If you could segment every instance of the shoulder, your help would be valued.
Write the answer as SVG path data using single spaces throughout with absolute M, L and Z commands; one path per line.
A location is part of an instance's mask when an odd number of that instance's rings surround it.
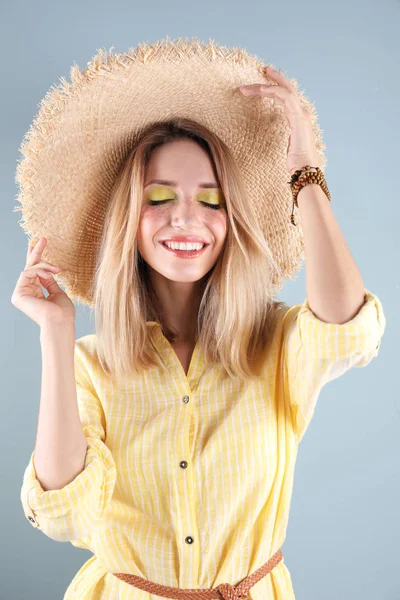
M 97 338 L 96 334 L 88 334 L 75 340 L 75 350 L 74 354 L 75 358 L 75 363 L 79 362 L 87 368 L 87 369 L 94 368 L 97 362 Z
M 283 333 L 293 322 L 297 317 L 302 306 L 302 304 L 298 304 L 290 305 L 282 301 L 274 301 L 275 321 L 276 333 Z

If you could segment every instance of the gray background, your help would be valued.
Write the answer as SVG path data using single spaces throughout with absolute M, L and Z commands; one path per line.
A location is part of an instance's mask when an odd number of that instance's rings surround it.
M 1 370 L 3 385 L 1 408 L 1 458 L 2 486 L 1 501 L 0 599 L 60 599 L 77 571 L 93 554 L 66 543 L 55 542 L 30 525 L 23 513 L 19 495 L 23 474 L 36 439 L 41 379 L 41 352 L 38 326 L 9 302 L 26 257 L 27 238 L 19 224 L 20 213 L 11 212 L 17 192 L 14 176 L 19 145 L 47 90 L 63 76 L 69 80 L 69 68 L 75 61 L 82 69 L 99 48 L 114 48 L 116 54 L 143 41 L 154 42 L 161 37 L 197 37 L 206 42 L 211 38 L 225 46 L 241 46 L 283 70 L 288 77 L 295 77 L 309 98 L 316 104 L 328 159 L 326 174 L 335 214 L 368 289 L 381 298 L 388 324 L 378 357 L 365 369 L 354 368 L 322 390 L 313 420 L 300 445 L 286 541 L 282 548 L 292 579 L 297 600 L 399 600 L 399 458 L 400 394 L 398 389 L 400 328 L 396 315 L 399 308 L 400 288 L 398 223 L 400 219 L 398 178 L 399 170 L 399 1 L 334 3 L 281 1 L 235 3 L 224 1 L 119 2 L 115 4 L 89 1 L 85 3 L 16 0 L 1 5 L 1 169 L 1 315 L 2 319 Z M 306 291 L 304 265 L 298 280 L 286 283 L 279 298 L 291 304 L 303 302 Z M 86 307 L 77 307 L 76 337 L 94 332 L 94 318 Z

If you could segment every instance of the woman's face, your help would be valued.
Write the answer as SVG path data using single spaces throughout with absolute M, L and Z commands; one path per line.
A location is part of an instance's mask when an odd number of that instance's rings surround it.
M 170 280 L 178 282 L 194 282 L 203 278 L 215 264 L 225 241 L 227 230 L 227 215 L 224 198 L 213 169 L 213 164 L 208 155 L 198 144 L 191 140 L 177 140 L 157 147 L 152 154 L 145 175 L 141 213 L 138 234 L 138 250 L 149 267 Z M 208 244 L 196 257 L 189 258 L 182 254 L 176 255 L 165 247 L 162 241 L 178 236 L 197 236 Z M 168 181 L 171 183 L 157 183 L 152 180 Z

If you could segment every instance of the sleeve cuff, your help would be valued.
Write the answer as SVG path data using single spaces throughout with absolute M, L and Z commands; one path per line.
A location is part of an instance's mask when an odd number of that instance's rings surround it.
M 349 357 L 355 354 L 367 354 L 376 349 L 377 354 L 386 324 L 386 320 L 381 302 L 378 297 L 365 288 L 365 302 L 353 319 L 343 324 L 337 324 L 327 323 L 317 318 L 311 310 L 306 297 L 300 308 L 296 325 L 301 342 L 322 357 L 335 360 Z
M 110 503 L 116 478 L 116 467 L 110 450 L 99 438 L 87 437 L 87 451 L 83 470 L 69 483 L 61 489 L 44 490 L 37 478 L 34 463 L 34 452 L 32 452 L 29 463 L 25 471 L 21 493 L 21 500 L 25 514 L 34 528 L 44 528 L 46 535 L 58 519 L 61 526 L 65 526 L 70 530 L 70 525 L 79 523 L 79 517 L 87 523 L 102 518 L 105 510 Z M 81 536 L 77 531 L 76 539 Z

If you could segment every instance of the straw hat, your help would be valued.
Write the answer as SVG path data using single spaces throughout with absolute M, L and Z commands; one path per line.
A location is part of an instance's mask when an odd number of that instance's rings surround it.
M 40 103 L 39 111 L 22 141 L 19 150 L 23 156 L 16 169 L 15 181 L 19 186 L 18 203 L 13 210 L 22 212 L 21 226 L 28 235 L 30 244 L 45 235 L 48 241 L 42 259 L 61 267 L 62 273 L 54 276 L 72 300 L 93 307 L 90 292 L 109 194 L 119 170 L 145 127 L 152 122 L 178 116 L 194 119 L 209 128 L 222 139 L 230 149 L 239 167 L 261 228 L 281 271 L 272 283 L 276 294 L 281 288 L 284 278 L 295 279 L 304 258 L 304 243 L 301 222 L 294 228 L 290 221 L 292 197 L 286 163 L 290 127 L 282 108 L 269 98 L 258 98 L 252 101 L 242 95 L 237 86 L 253 83 L 275 83 L 261 70 L 268 65 L 243 49 L 218 46 L 211 38 L 207 45 L 195 38 L 172 40 L 168 37 L 153 44 L 141 44 L 125 53 L 113 54 L 101 49 L 81 72 L 76 64 L 70 68 L 71 84 L 62 77 L 60 85 L 52 86 Z M 288 79 L 296 89 L 302 105 L 310 114 L 322 172 L 327 163 L 314 105 L 299 91 L 296 79 Z

